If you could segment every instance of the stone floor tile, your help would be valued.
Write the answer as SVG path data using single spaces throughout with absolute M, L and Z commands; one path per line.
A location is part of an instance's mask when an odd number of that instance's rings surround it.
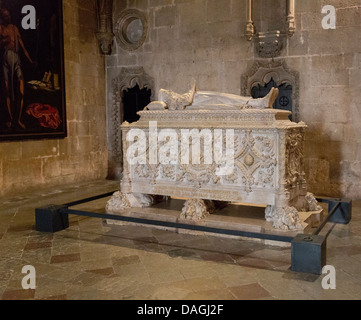
M 274 269 L 274 266 L 271 261 L 261 258 L 260 258 L 245 257 L 237 259 L 238 266 L 239 265 L 243 267 L 249 267 L 265 269 L 270 270 Z
M 235 298 L 233 294 L 227 289 L 216 289 L 212 290 L 203 290 L 189 293 L 189 294 L 184 297 L 185 300 L 193 300 L 197 301 L 198 300 L 207 300 L 211 301 L 222 300 L 235 300 Z
M 108 276 L 113 275 L 114 273 L 114 269 L 112 267 L 108 267 L 108 268 L 95 269 L 85 270 L 85 272 L 87 272 L 97 274 Z
M 49 297 L 41 298 L 35 298 L 35 300 L 49 300 L 53 301 L 60 300 L 67 300 L 67 295 L 65 294 L 60 294 L 62 295 L 47 296 Z
M 245 285 L 232 287 L 228 288 L 238 301 L 239 300 L 251 300 L 258 299 L 267 298 L 271 297 L 270 293 L 258 283 L 252 283 L 254 284 L 249 284 Z
M 173 286 L 172 283 L 168 283 L 165 285 L 157 285 L 155 289 L 151 295 L 150 295 L 149 299 L 156 300 L 182 300 L 186 298 L 190 291 L 186 289 L 180 288 L 176 286 Z
M 23 254 L 22 255 L 22 259 L 26 264 L 33 265 L 37 263 L 50 263 L 50 262 L 52 258 L 52 248 L 50 247 L 43 247 L 45 248 L 30 249 L 24 250 Z
M 80 261 L 80 254 L 78 253 L 74 253 L 76 254 L 64 254 L 52 256 L 51 259 L 50 263 L 53 264 L 60 263 L 64 263 L 76 261 Z
M 226 286 L 218 276 L 211 276 L 203 275 L 203 277 L 191 278 L 185 279 L 178 281 L 172 283 L 173 286 L 185 289 L 192 291 L 204 291 L 213 290 L 224 289 L 227 287 Z
M 35 294 L 35 290 L 29 289 L 30 290 L 18 289 L 16 290 L 6 290 L 2 295 L 1 300 L 30 300 L 34 299 Z
M 113 265 L 122 265 L 135 264 L 140 263 L 140 259 L 138 255 L 129 255 L 131 256 L 126 256 L 119 258 L 117 258 L 113 259 Z
M 218 274 L 216 272 L 213 268 L 212 265 L 205 266 L 200 264 L 201 265 L 197 265 L 189 266 L 183 262 L 179 266 L 179 270 L 182 275 L 185 279 L 190 279 L 204 277 L 202 276 L 207 275 L 209 277 L 217 277 Z
M 52 243 L 51 241 L 41 241 L 39 242 L 28 242 L 24 248 L 25 251 L 34 250 L 34 249 L 47 248 L 51 248 L 53 244 Z
M 52 300 L 51 297 L 59 297 L 55 300 L 63 300 L 66 295 L 67 289 L 67 283 L 60 280 L 56 280 L 46 276 L 41 276 L 36 278 L 36 287 L 34 299 L 48 299 Z M 62 299 L 58 298 L 63 297 Z

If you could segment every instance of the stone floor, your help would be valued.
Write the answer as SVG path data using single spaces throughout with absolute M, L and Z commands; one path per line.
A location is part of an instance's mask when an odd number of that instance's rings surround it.
M 203 300 L 303 299 L 361 299 L 361 201 L 354 201 L 351 225 L 335 225 L 330 233 L 327 244 L 327 264 L 335 266 L 336 272 L 336 290 L 324 290 L 321 285 L 323 277 L 290 272 L 290 248 L 269 246 L 256 242 L 182 234 L 136 226 L 109 226 L 101 219 L 74 216 L 70 216 L 70 228 L 52 235 L 35 231 L 35 218 L 34 209 L 51 204 L 61 204 L 118 189 L 118 183 L 107 181 L 95 181 L 89 183 L 37 191 L 0 200 L 0 296 L 2 300 L 44 299 L 79 300 L 122 300 Z M 36 289 L 23 290 L 22 285 L 23 276 L 22 268 L 27 265 L 35 266 L 36 273 Z M 99 202 L 90 209 L 98 210 Z

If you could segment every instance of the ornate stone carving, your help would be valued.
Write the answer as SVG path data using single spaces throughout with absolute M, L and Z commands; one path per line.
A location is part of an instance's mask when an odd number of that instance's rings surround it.
M 272 222 L 274 229 L 285 230 L 302 230 L 302 226 L 301 221 L 298 214 L 298 210 L 296 208 L 288 206 L 284 207 L 277 208 L 269 205 L 266 209 L 266 221 Z
M 180 171 L 177 177 L 179 182 L 192 183 L 196 188 L 200 188 L 205 185 L 209 184 L 216 185 L 220 182 L 220 177 L 215 174 L 216 170 L 216 165 L 215 164 L 211 165 L 180 165 Z
M 283 34 L 281 34 L 281 32 L 277 30 L 278 31 L 264 32 L 259 32 L 255 38 L 256 51 L 260 57 L 265 58 L 273 58 L 279 56 L 285 44 L 285 38 Z
M 140 208 L 152 206 L 156 203 L 157 199 L 156 197 L 150 195 L 133 193 L 127 193 L 127 194 L 120 192 L 116 192 L 112 197 L 107 203 L 106 207 L 106 211 L 114 213 L 122 211 L 122 210 L 134 207 L 135 208 Z
M 295 11 L 295 0 L 287 0 L 287 20 L 286 18 L 287 30 L 288 36 L 291 37 L 293 36 L 296 30 Z
M 236 148 L 240 149 L 235 156 L 235 166 L 242 172 L 236 172 L 231 175 L 234 176 L 242 176 L 242 183 L 245 187 L 247 192 L 252 192 L 252 187 L 254 186 L 273 187 L 275 183 L 274 176 L 275 167 L 277 164 L 276 154 L 274 149 L 275 145 L 275 137 L 262 135 L 253 136 L 252 130 L 247 130 L 244 135 L 238 134 L 236 136 Z
M 305 197 L 305 198 L 307 205 L 306 211 L 317 211 L 322 210 L 322 207 L 320 206 L 312 193 L 307 193 Z
M 292 99 L 293 103 L 292 107 L 293 121 L 298 122 L 299 120 L 299 73 L 293 70 L 289 69 L 284 60 L 278 60 L 276 61 L 256 61 L 250 69 L 242 76 L 241 81 L 241 94 L 243 95 L 250 96 L 252 93 L 252 88 L 256 87 L 259 85 L 263 87 L 265 86 L 273 79 L 277 86 L 280 86 L 284 84 L 292 86 Z
M 135 9 L 125 9 L 120 15 L 117 20 L 115 28 L 115 34 L 117 41 L 118 45 L 123 49 L 129 51 L 133 51 L 137 49 L 145 42 L 148 32 L 148 24 L 147 19 L 145 15 L 142 11 Z
M 100 49 L 103 54 L 107 55 L 111 54 L 114 36 L 112 29 L 112 22 L 113 4 L 113 0 L 96 0 L 98 15 L 98 31 L 96 34 L 99 44 Z
M 211 108 L 212 102 L 207 100 L 204 106 L 194 110 L 187 106 L 184 110 L 144 110 L 139 112 L 140 120 L 133 124 L 126 123 L 122 124 L 124 154 L 131 158 L 124 157 L 124 176 L 121 183 L 120 207 L 130 201 L 128 194 L 134 192 L 141 194 L 148 194 L 193 199 L 188 201 L 183 209 L 181 217 L 187 220 L 203 220 L 215 207 L 215 203 L 203 199 L 210 199 L 218 201 L 252 203 L 267 206 L 266 218 L 275 228 L 285 230 L 302 230 L 303 225 L 298 212 L 318 208 L 314 198 L 307 193 L 303 169 L 303 143 L 306 124 L 291 122 L 288 117 L 290 112 L 282 110 L 249 108 L 242 108 L 238 105 L 238 110 L 227 109 L 238 104 L 238 99 L 227 97 L 226 105 L 215 110 Z M 224 165 L 224 156 L 227 150 L 232 150 L 232 172 L 217 174 Z M 211 155 L 217 154 L 218 159 L 206 157 L 206 146 L 213 146 L 218 146 Z M 125 137 L 133 129 L 137 130 L 136 141 Z M 191 144 L 193 140 L 198 142 L 199 149 L 193 151 L 193 146 L 183 145 L 184 141 Z M 219 104 L 224 95 L 214 93 L 214 103 Z M 172 140 L 176 141 L 172 145 L 176 150 L 167 149 L 167 143 Z M 162 152 L 166 153 L 167 162 L 160 162 Z M 132 161 L 132 154 L 136 158 L 144 156 L 139 163 Z M 157 160 L 152 163 L 150 154 L 157 153 Z M 201 162 L 192 162 L 195 153 Z M 188 164 L 183 161 L 184 157 L 192 158 Z M 227 131 L 232 131 L 232 135 L 223 135 Z M 158 123 L 155 128 L 149 123 Z M 157 145 L 151 145 L 151 141 L 156 141 Z M 181 135 L 188 131 L 186 138 Z M 132 147 L 135 142 L 138 149 Z M 130 146 L 133 153 L 128 153 Z M 183 151 L 188 149 L 184 156 Z
M 234 142 L 235 149 L 234 164 L 235 166 L 231 174 L 220 176 L 215 173 L 224 165 L 214 162 L 210 165 L 202 164 L 180 164 L 176 165 L 168 164 L 160 164 L 154 165 L 148 164 L 140 164 L 131 168 L 131 179 L 146 179 L 152 184 L 156 184 L 157 180 L 179 183 L 192 184 L 194 187 L 199 188 L 209 185 L 229 184 L 234 185 L 240 184 L 246 188 L 247 192 L 252 192 L 252 187 L 274 187 L 275 183 L 274 174 L 277 163 L 275 150 L 276 138 L 273 134 L 262 134 L 257 133 L 253 134 L 252 130 L 240 131 L 236 130 Z M 182 148 L 178 148 L 178 152 L 177 159 L 181 159 Z M 200 159 L 204 159 L 204 145 L 201 149 Z M 222 133 L 223 137 L 223 146 L 226 147 L 226 135 Z M 180 136 L 180 130 L 178 130 L 178 136 Z M 149 140 L 149 135 L 146 139 Z
M 245 31 L 245 35 L 248 41 L 251 41 L 253 38 L 255 34 L 255 29 L 254 25 L 252 21 L 248 21 L 246 25 Z
M 293 186 L 299 183 L 305 183 L 305 177 L 303 159 L 304 155 L 303 154 L 303 144 L 304 136 L 303 132 L 296 131 L 292 132 L 286 136 L 286 153 L 285 158 L 286 174 L 285 181 L 288 186 Z
M 152 95 L 151 99 L 154 99 L 154 80 L 144 71 L 143 67 L 123 67 L 118 76 L 112 80 L 112 102 L 107 110 L 108 126 L 108 140 L 109 162 L 108 177 L 120 179 L 123 166 L 122 141 L 120 126 L 123 122 L 124 107 L 123 104 L 123 92 L 138 85 L 140 89 L 146 88 L 152 90 Z
M 248 41 L 251 41 L 253 38 L 255 34 L 255 29 L 253 21 L 252 12 L 252 0 L 248 0 L 247 6 L 248 5 L 247 10 L 248 8 L 247 15 L 247 22 L 245 30 L 245 35 Z
M 140 89 L 146 88 L 152 90 L 152 97 L 154 100 L 154 79 L 146 73 L 143 67 L 139 66 L 133 67 L 123 67 L 120 72 L 118 76 L 114 79 L 112 81 L 113 92 L 119 91 L 121 92 L 130 88 L 136 87 L 137 83 Z
M 213 213 L 215 210 L 215 206 L 213 202 L 213 201 L 208 200 L 196 199 L 190 199 L 185 202 L 184 206 L 180 215 L 180 219 L 182 219 L 194 221 L 200 221 L 205 219 L 208 215 Z
M 292 37 L 296 30 L 295 13 L 295 9 L 294 0 L 286 0 L 286 6 L 287 10 L 286 15 L 286 30 L 270 30 L 256 34 L 255 28 L 252 15 L 253 15 L 252 0 L 248 0 L 247 21 L 245 31 L 245 35 L 248 41 L 254 40 L 256 48 L 256 51 L 260 57 L 265 58 L 274 58 L 280 55 L 281 52 L 284 47 L 287 40 L 286 36 Z

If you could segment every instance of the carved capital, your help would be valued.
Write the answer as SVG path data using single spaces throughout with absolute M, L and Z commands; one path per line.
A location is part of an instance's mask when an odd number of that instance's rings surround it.
M 256 38 L 256 46 L 257 52 L 260 57 L 267 58 L 273 58 L 279 56 L 281 52 L 284 47 L 284 40 L 283 36 L 280 31 L 276 30 L 277 31 L 265 32 L 259 32 Z
M 248 23 L 246 25 L 245 34 L 246 38 L 248 41 L 252 41 L 255 34 L 255 29 L 254 25 L 252 21 L 248 21 Z
M 111 54 L 113 42 L 114 34 L 110 32 L 106 33 L 97 32 L 96 34 L 101 52 L 103 52 L 101 53 L 107 55 Z
M 296 30 L 296 24 L 295 17 L 292 15 L 288 15 L 286 23 L 287 23 L 287 28 L 288 36 L 291 37 L 293 36 Z

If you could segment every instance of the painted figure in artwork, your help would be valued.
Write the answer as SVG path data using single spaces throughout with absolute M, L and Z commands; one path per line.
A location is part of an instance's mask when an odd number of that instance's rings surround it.
M 26 57 L 31 64 L 34 64 L 28 52 L 25 47 L 18 29 L 15 25 L 11 23 L 11 17 L 9 11 L 3 8 L 0 12 L 0 44 L 3 54 L 2 64 L 6 98 L 6 106 L 9 114 L 9 118 L 7 125 L 9 128 L 13 126 L 14 118 L 17 116 L 17 122 L 19 126 L 25 129 L 25 125 L 21 121 L 23 108 L 24 92 L 24 78 L 21 65 L 20 54 L 20 49 L 22 49 Z M 16 97 L 16 88 L 19 87 L 20 101 L 20 106 L 17 115 L 15 111 Z

